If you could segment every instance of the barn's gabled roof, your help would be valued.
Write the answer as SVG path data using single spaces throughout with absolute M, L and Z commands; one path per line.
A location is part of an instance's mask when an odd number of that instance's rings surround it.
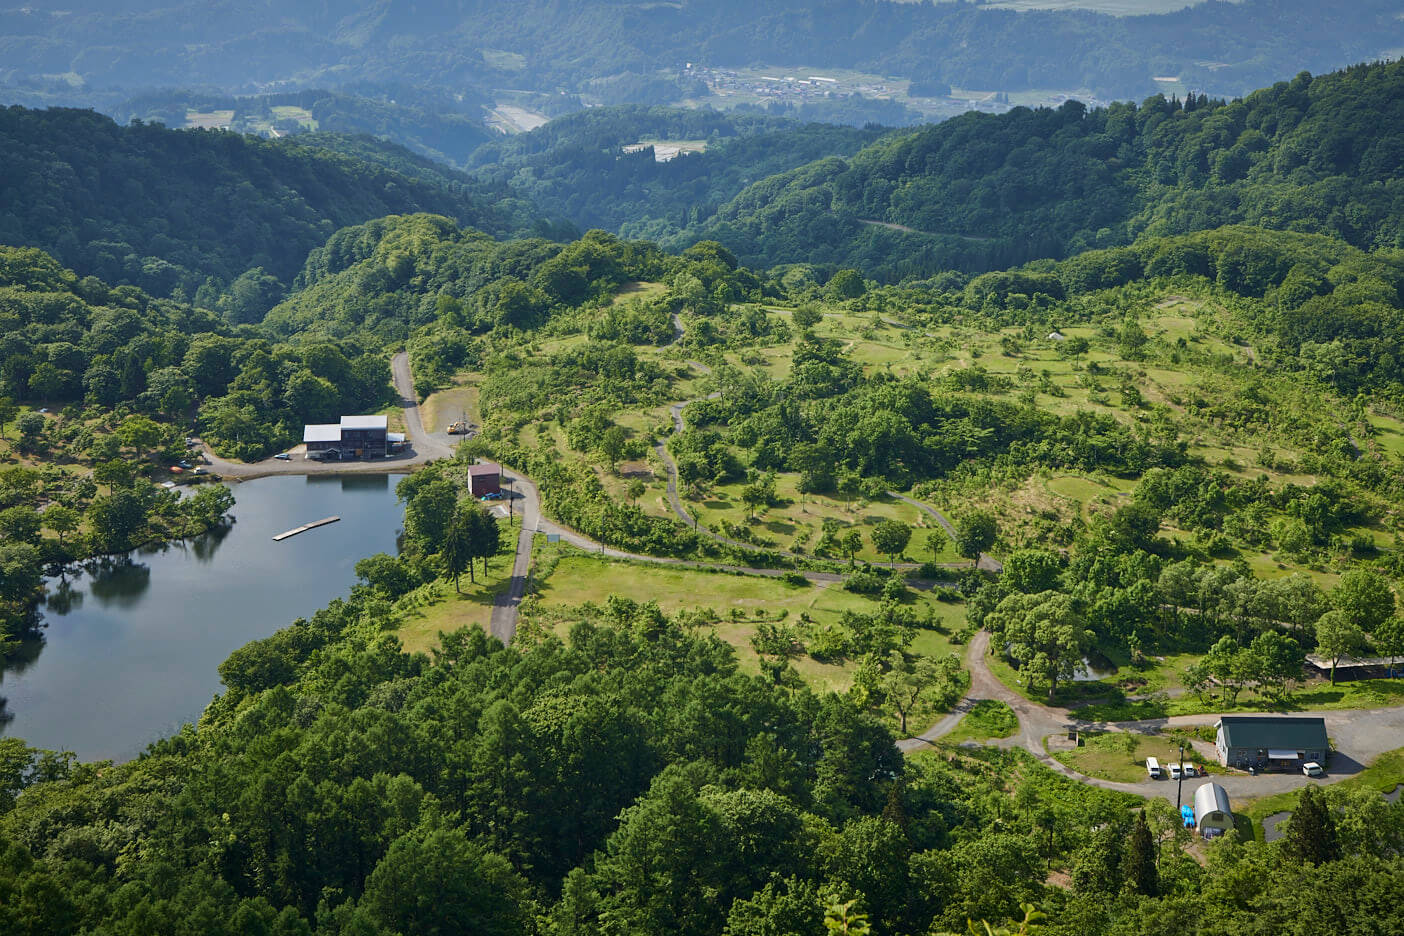
M 1232 748 L 1323 750 L 1328 747 L 1328 738 L 1323 717 L 1267 716 L 1223 716 L 1217 725 L 1223 732 L 1226 746 Z

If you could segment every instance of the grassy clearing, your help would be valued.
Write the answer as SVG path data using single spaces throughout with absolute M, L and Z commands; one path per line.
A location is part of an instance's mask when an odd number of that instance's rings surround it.
M 521 53 L 492 49 L 482 49 L 481 54 L 485 64 L 489 67 L 509 71 L 519 71 L 525 68 L 527 64 L 526 57 Z
M 519 529 L 503 523 L 498 553 L 489 563 L 487 575 L 483 574 L 480 561 L 477 567 L 476 582 L 470 582 L 466 574 L 460 579 L 461 594 L 455 592 L 451 580 L 441 580 L 423 589 L 424 603 L 410 608 L 396 632 L 406 653 L 426 652 L 438 646 L 440 633 L 451 633 L 466 627 L 488 628 L 492 607 L 497 596 L 509 585 Z
M 955 730 L 940 740 L 944 743 L 956 745 L 969 741 L 979 742 L 1007 738 L 1013 735 L 1018 726 L 1017 716 L 1006 703 L 996 700 L 979 700 L 961 720 Z
M 1404 424 L 1395 418 L 1378 414 L 1370 414 L 1369 421 L 1376 433 L 1373 440 L 1383 450 L 1390 455 L 1398 457 L 1404 457 Z
M 636 281 L 623 284 L 615 294 L 613 301 L 615 305 L 627 299 L 636 299 L 647 300 L 660 295 L 667 291 L 667 285 L 662 283 L 641 281 Z
M 1118 479 L 1105 481 L 1080 475 L 1062 475 L 1048 479 L 1044 486 L 1052 493 L 1076 502 L 1079 506 L 1079 511 L 1084 522 L 1090 522 L 1092 505 L 1103 505 L 1113 510 L 1125 499 L 1123 495 L 1134 487 L 1134 482 Z
M 1116 782 L 1134 783 L 1148 778 L 1145 765 L 1146 757 L 1156 757 L 1167 771 L 1170 764 L 1178 762 L 1178 749 L 1176 743 L 1167 737 L 1125 732 L 1106 732 L 1093 734 L 1082 733 L 1082 745 L 1072 750 L 1055 752 L 1053 756 L 1063 764 L 1085 775 Z M 1196 754 L 1186 750 L 1185 764 L 1193 763 L 1199 773 L 1223 771 L 1216 765 L 1207 763 Z
M 451 423 L 463 418 L 465 413 L 469 421 L 477 425 L 481 425 L 481 416 L 479 408 L 479 388 L 475 385 L 461 385 L 431 394 L 420 406 L 422 419 L 428 432 L 442 432 Z
M 611 594 L 656 601 L 665 613 L 701 608 L 712 609 L 721 620 L 711 627 L 717 637 L 735 648 L 742 670 L 759 673 L 759 658 L 750 643 L 760 619 L 795 621 L 804 613 L 818 624 L 836 623 L 845 611 L 871 613 L 877 603 L 833 585 L 790 585 L 777 578 L 723 573 L 677 566 L 616 561 L 586 554 L 565 544 L 538 545 L 534 565 L 543 571 L 535 582 L 532 616 L 563 637 L 571 625 L 584 616 L 581 608 L 586 602 L 602 606 Z M 942 630 L 920 630 L 912 646 L 913 652 L 931 656 L 960 651 L 951 643 L 946 633 L 964 623 L 964 606 L 940 603 L 922 593 L 912 595 L 920 617 L 929 609 Z M 822 663 L 805 655 L 792 659 L 792 665 L 815 690 L 844 691 L 850 686 L 856 663 Z
M 916 528 L 905 553 L 911 561 L 955 562 L 961 559 L 949 537 L 937 537 L 942 549 L 935 554 L 928 548 L 925 528 L 940 530 L 933 518 L 911 505 L 886 496 L 870 501 L 857 500 L 850 502 L 826 495 L 800 494 L 797 489 L 799 475 L 786 473 L 776 476 L 777 505 L 758 512 L 755 522 L 748 522 L 748 511 L 741 499 L 742 484 L 719 485 L 707 491 L 702 500 L 687 503 L 698 515 L 704 526 L 720 531 L 728 524 L 746 526 L 751 530 L 757 543 L 777 548 L 810 551 L 819 540 L 825 518 L 838 521 L 843 527 L 856 526 L 863 535 L 864 545 L 857 558 L 862 561 L 886 561 L 888 557 L 875 551 L 870 542 L 870 529 L 882 520 L 895 519 Z

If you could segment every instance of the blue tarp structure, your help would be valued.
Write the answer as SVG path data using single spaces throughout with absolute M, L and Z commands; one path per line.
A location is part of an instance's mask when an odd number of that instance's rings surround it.
M 1196 825 L 1193 809 L 1187 805 L 1182 805 L 1180 809 L 1183 825 L 1187 828 L 1194 828 Z

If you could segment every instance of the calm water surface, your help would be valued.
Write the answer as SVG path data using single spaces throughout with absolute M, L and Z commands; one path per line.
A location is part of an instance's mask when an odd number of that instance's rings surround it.
M 31 746 L 75 751 L 82 760 L 131 758 L 152 741 L 177 731 L 182 723 L 196 720 L 215 693 L 223 691 L 216 668 L 235 648 L 266 636 L 345 594 L 355 581 L 354 562 L 380 551 L 394 553 L 404 514 L 393 493 L 398 477 L 380 476 L 271 477 L 233 485 L 235 524 L 224 530 L 163 548 L 136 551 L 122 561 L 50 583 L 43 641 L 32 642 L 0 678 L 1 733 L 24 738 Z M 336 514 L 343 520 L 275 544 L 270 537 L 296 526 Z

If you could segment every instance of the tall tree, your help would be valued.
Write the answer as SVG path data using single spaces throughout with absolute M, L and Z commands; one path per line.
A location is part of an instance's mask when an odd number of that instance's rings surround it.
M 959 659 L 952 654 L 939 658 L 923 656 L 910 659 L 899 650 L 893 650 L 889 658 L 889 669 L 880 682 L 881 689 L 898 718 L 901 731 L 905 736 L 909 717 L 921 706 L 942 710 L 950 707 L 957 699 L 963 686 Z
M 1389 667 L 1391 674 L 1396 659 L 1404 654 L 1404 618 L 1393 616 L 1375 628 L 1372 636 L 1377 650 L 1389 658 Z
M 983 510 L 975 510 L 964 514 L 956 520 L 956 544 L 961 555 L 967 558 L 974 559 L 993 545 L 997 534 L 997 523 L 993 514 Z
M 471 554 L 475 557 L 480 557 L 484 564 L 484 575 L 488 570 L 488 560 L 498 551 L 501 541 L 501 533 L 496 516 L 474 503 L 465 507 L 470 512 L 469 527 L 471 531 Z
M 1313 864 L 1320 864 L 1340 858 L 1340 850 L 1333 816 L 1322 792 L 1316 786 L 1308 786 L 1302 789 L 1297 805 L 1288 820 L 1282 847 L 1285 853 L 1301 861 Z
M 1331 594 L 1332 604 L 1349 617 L 1350 621 L 1361 631 L 1371 632 L 1395 613 L 1395 596 L 1388 584 L 1382 577 L 1367 569 L 1353 568 L 1346 571 Z
M 80 524 L 81 516 L 78 511 L 65 504 L 56 503 L 50 505 L 42 515 L 43 525 L 55 533 L 62 548 L 64 544 L 65 535 L 76 530 Z
M 851 567 L 854 563 L 856 554 L 862 550 L 862 536 L 856 528 L 851 528 L 845 532 L 839 540 L 839 546 L 842 552 L 849 557 Z
M 1047 683 L 1049 699 L 1053 699 L 1059 681 L 1073 676 L 1092 642 L 1092 634 L 1086 628 L 1069 595 L 1049 591 L 1033 595 L 1016 594 L 1005 597 L 985 619 L 985 626 L 997 639 L 1007 642 L 1009 652 L 1030 684 Z
M 1356 622 L 1347 612 L 1340 610 L 1334 610 L 1324 613 L 1315 626 L 1318 649 L 1322 655 L 1330 660 L 1330 682 L 1334 686 L 1337 665 L 1343 657 L 1360 652 L 1366 645 L 1366 636 Z
M 440 545 L 439 553 L 445 564 L 446 571 L 453 576 L 456 592 L 460 594 L 459 577 L 464 570 L 469 571 L 471 581 L 476 581 L 473 577 L 474 541 L 471 509 L 458 508 L 452 515 L 444 530 Z
M 1144 813 L 1138 812 L 1124 851 L 1122 876 L 1128 888 L 1137 893 L 1148 896 L 1155 896 L 1158 890 L 1158 877 L 1156 849 Z
M 13 420 L 19 411 L 18 405 L 8 396 L 0 395 L 0 439 L 6 439 L 5 430 L 6 424 Z

